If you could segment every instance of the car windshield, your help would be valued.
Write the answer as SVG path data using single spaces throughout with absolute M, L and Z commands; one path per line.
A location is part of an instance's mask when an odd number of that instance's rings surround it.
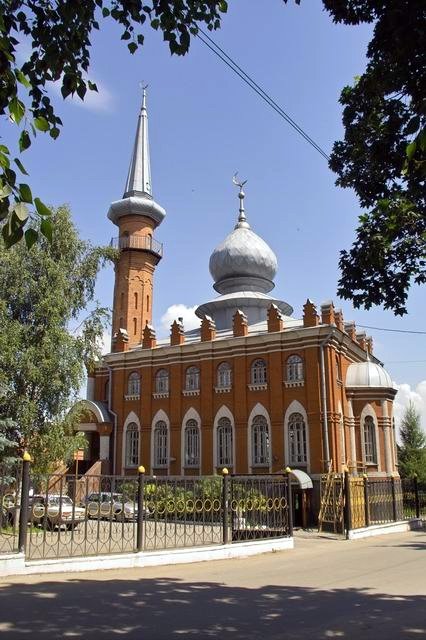
M 62 501 L 62 505 L 73 506 L 73 503 L 71 499 L 67 496 L 50 496 L 49 499 L 49 504 L 59 506 Z

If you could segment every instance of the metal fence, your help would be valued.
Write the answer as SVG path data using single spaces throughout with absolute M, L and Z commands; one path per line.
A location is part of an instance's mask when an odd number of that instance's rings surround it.
M 391 477 L 385 478 L 378 478 L 366 476 L 360 477 L 351 477 L 347 474 L 345 492 L 347 529 L 355 529 L 398 521 L 402 520 L 405 516 L 403 507 L 405 498 L 403 482 L 398 478 Z
M 8 492 L 2 513 L 10 524 L 0 529 L 0 554 L 20 548 L 29 560 L 170 549 L 223 544 L 274 537 L 292 536 L 291 501 L 289 475 L 271 476 L 208 476 L 150 477 L 140 473 L 135 476 L 77 476 L 66 475 L 30 476 L 28 463 L 24 463 L 21 495 L 19 499 L 19 482 L 0 484 Z
M 21 474 L 21 465 L 11 467 L 6 467 L 0 466 L 0 554 L 17 552 L 18 548 L 18 512 L 16 508 L 16 496 L 20 494 Z
M 403 496 L 403 512 L 405 518 L 419 518 L 426 521 L 426 482 L 419 482 L 417 478 L 405 478 L 401 480 Z

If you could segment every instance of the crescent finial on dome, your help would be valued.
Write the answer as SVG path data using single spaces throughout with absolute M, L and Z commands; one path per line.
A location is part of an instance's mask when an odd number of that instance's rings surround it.
M 239 189 L 238 197 L 240 201 L 239 210 L 239 214 L 237 223 L 234 229 L 243 228 L 251 228 L 248 222 L 245 214 L 244 203 L 245 191 L 244 193 L 243 187 L 247 182 L 247 180 L 241 181 L 237 181 L 238 172 L 236 172 L 233 177 L 233 182 Z

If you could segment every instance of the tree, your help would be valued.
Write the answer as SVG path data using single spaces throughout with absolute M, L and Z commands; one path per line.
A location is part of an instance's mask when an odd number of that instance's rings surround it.
M 343 106 L 344 140 L 335 142 L 329 165 L 338 176 L 337 185 L 354 189 L 365 212 L 361 216 L 353 247 L 341 252 L 339 264 L 341 271 L 337 294 L 351 300 L 356 307 L 381 304 L 401 315 L 405 313 L 408 291 L 413 282 L 423 285 L 426 281 L 426 114 L 424 98 L 426 87 L 426 4 L 421 0 L 323 0 L 324 7 L 335 22 L 350 25 L 374 23 L 374 33 L 367 50 L 368 66 L 353 85 L 343 88 L 340 101 Z M 143 29 L 148 25 L 161 31 L 173 54 L 184 55 L 200 25 L 206 25 L 209 30 L 218 29 L 228 4 L 223 0 L 87 0 L 80 2 L 57 0 L 48 3 L 43 0 L 7 0 L 0 5 L 0 115 L 8 115 L 16 125 L 24 124 L 19 139 L 20 152 L 26 150 L 37 131 L 48 132 L 53 139 L 59 135 L 62 122 L 54 112 L 46 88 L 48 81 L 59 82 L 64 98 L 75 93 L 83 100 L 88 89 L 96 91 L 96 87 L 86 76 L 90 63 L 90 38 L 92 31 L 100 28 L 100 18 L 113 19 L 122 27 L 122 37 L 132 54 L 144 43 Z M 34 198 L 28 185 L 19 183 L 11 166 L 9 149 L 0 145 L 0 220 L 4 221 L 2 231 L 6 243 L 10 245 L 24 236 L 29 247 L 38 239 L 33 231 L 29 232 L 29 217 L 36 215 L 41 219 L 40 230 L 48 238 L 52 232 L 49 211 L 38 198 Z M 15 58 L 18 39 L 31 38 L 33 52 L 20 67 Z M 14 167 L 24 173 L 22 162 L 16 157 Z M 21 94 L 26 92 L 32 106 L 27 106 Z M 36 207 L 31 215 L 26 206 L 32 204 Z
M 0 476 L 4 476 L 5 473 L 17 463 L 16 451 L 17 447 L 16 441 L 16 431 L 17 433 L 16 425 L 9 419 L 0 419 Z
M 389 2 L 374 0 L 323 0 L 324 6 L 336 22 L 354 25 L 361 23 L 374 23 L 374 34 L 367 51 L 368 64 L 365 71 L 354 84 L 343 89 L 340 99 L 343 108 L 344 140 L 335 143 L 329 166 L 338 174 L 337 184 L 343 187 L 352 187 L 358 196 L 361 206 L 369 211 L 361 215 L 355 241 L 350 250 L 341 252 L 340 261 L 341 275 L 338 292 L 343 298 L 350 299 L 356 307 L 382 304 L 399 315 L 406 313 L 406 299 L 411 283 L 426 283 L 426 113 L 425 104 L 426 82 L 426 4 L 421 0 L 393 0 Z
M 401 477 L 412 477 L 416 474 L 421 481 L 426 481 L 426 436 L 421 427 L 420 420 L 420 415 L 411 401 L 403 416 L 400 429 L 400 435 L 402 444 L 398 448 L 399 470 Z
M 146 22 L 155 30 L 161 30 L 172 54 L 183 55 L 188 51 L 191 34 L 197 33 L 197 23 L 206 24 L 209 29 L 220 27 L 220 14 L 228 9 L 225 0 L 86 0 L 79 2 L 72 0 L 3 0 L 0 5 L 0 113 L 20 128 L 18 149 L 21 153 L 29 147 L 37 132 L 47 132 L 55 140 L 60 133 L 61 120 L 55 113 L 47 91 L 47 82 L 59 82 L 64 99 L 76 93 L 83 101 L 88 89 L 96 91 L 96 85 L 87 78 L 90 62 L 91 33 L 100 28 L 99 19 L 112 19 L 122 27 L 121 39 L 126 42 L 130 53 L 134 53 L 144 42 L 143 28 Z M 9 148 L 0 144 L 0 221 L 3 220 L 2 233 L 6 245 L 10 246 L 24 237 L 28 247 L 34 245 L 39 231 L 49 240 L 53 232 L 48 208 L 38 198 L 34 198 L 29 185 L 18 181 L 16 171 L 28 175 L 21 161 L 18 157 L 11 162 Z M 21 66 L 16 59 L 17 47 L 22 41 L 31 43 L 31 54 Z M 33 218 L 40 218 L 40 224 L 36 227 L 30 223 Z M 35 205 L 31 213 L 27 205 Z
M 106 310 L 96 305 L 81 324 L 78 331 L 70 332 L 70 322 L 77 323 L 81 314 L 93 300 L 96 277 L 99 269 L 106 260 L 115 256 L 108 249 L 94 248 L 79 238 L 66 206 L 51 213 L 57 232 L 50 243 L 44 238 L 29 251 L 22 242 L 8 250 L 0 246 L 0 407 L 0 419 L 11 419 L 17 426 L 14 439 L 21 452 L 26 448 L 33 457 L 35 469 L 46 471 L 61 459 L 68 460 L 75 449 L 82 446 L 81 438 L 74 435 L 73 427 L 79 420 L 78 412 L 70 410 L 76 399 L 84 377 L 84 365 L 91 367 L 100 355 L 98 342 L 109 314 Z

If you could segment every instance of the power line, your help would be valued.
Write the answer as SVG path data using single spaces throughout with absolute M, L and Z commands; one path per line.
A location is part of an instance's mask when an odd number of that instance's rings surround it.
M 197 28 L 209 42 L 208 42 L 197 32 L 197 37 L 238 76 L 293 128 L 319 153 L 328 161 L 329 157 L 327 153 L 292 119 L 290 115 L 286 113 L 282 107 L 258 84 L 206 33 L 201 28 Z
M 376 327 L 358 324 L 356 325 L 359 327 L 374 330 L 389 332 L 405 333 L 408 334 L 426 335 L 426 331 L 406 330 L 397 329 L 383 328 Z

